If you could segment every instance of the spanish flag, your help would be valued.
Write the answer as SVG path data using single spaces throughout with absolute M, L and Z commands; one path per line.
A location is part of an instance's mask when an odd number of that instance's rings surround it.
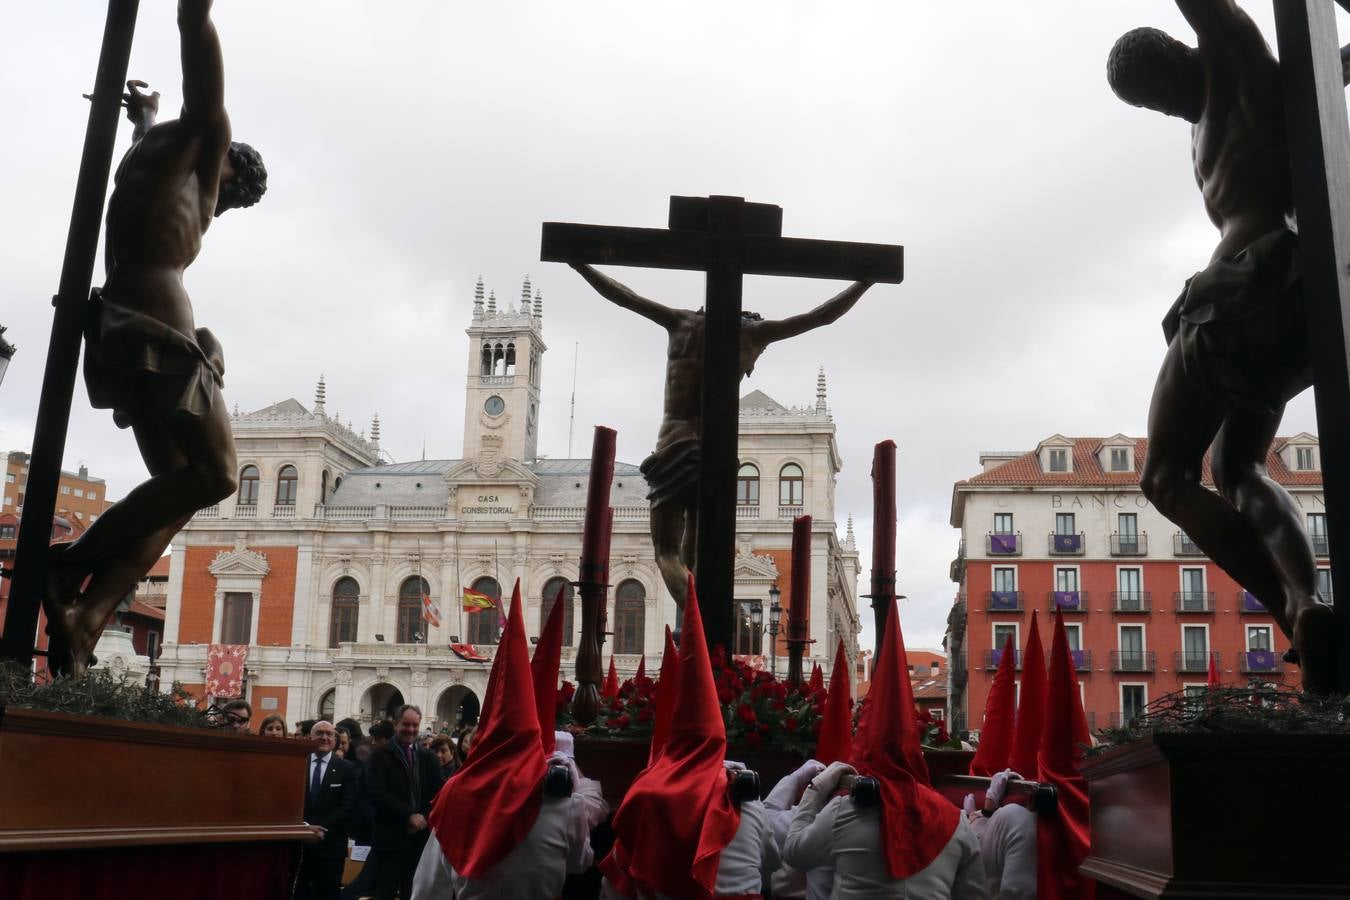
M 465 587 L 463 591 L 463 600 L 462 607 L 464 612 L 475 612 L 486 609 L 496 609 L 496 603 L 490 596 Z
M 440 627 L 440 614 L 438 604 L 431 598 L 429 594 L 424 593 L 422 596 L 422 619 L 434 627 Z

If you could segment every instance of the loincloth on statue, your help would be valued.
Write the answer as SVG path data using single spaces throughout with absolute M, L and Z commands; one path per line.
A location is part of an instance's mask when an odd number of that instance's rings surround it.
M 1291 396 L 1311 384 L 1312 378 L 1297 233 L 1282 227 L 1263 235 L 1237 254 L 1220 258 L 1190 278 L 1161 324 L 1168 342 L 1179 341 L 1185 372 L 1219 403 L 1262 412 L 1275 412 Z
M 674 501 L 687 506 L 696 504 L 700 462 L 700 440 L 696 437 L 686 437 L 650 454 L 639 467 L 650 488 L 648 498 L 652 507 L 657 507 Z
M 199 327 L 192 338 L 160 321 L 109 300 L 96 291 L 90 305 L 89 318 L 85 330 L 84 376 L 92 407 L 113 410 L 114 423 L 121 429 L 130 426 L 141 411 L 148 410 L 163 416 L 179 414 L 199 418 L 210 413 L 215 392 L 223 386 L 224 365 L 222 347 L 209 330 Z

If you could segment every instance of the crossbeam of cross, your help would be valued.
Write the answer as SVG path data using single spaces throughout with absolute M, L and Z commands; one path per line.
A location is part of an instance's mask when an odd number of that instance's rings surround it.
M 704 366 L 701 385 L 702 406 L 696 580 L 709 645 L 733 646 L 733 579 L 739 391 L 742 284 L 744 275 L 769 275 L 893 283 L 903 279 L 903 248 L 899 246 L 782 237 L 782 208 L 729 196 L 671 197 L 668 230 L 544 222 L 542 233 L 541 261 L 705 271 L 706 277 Z

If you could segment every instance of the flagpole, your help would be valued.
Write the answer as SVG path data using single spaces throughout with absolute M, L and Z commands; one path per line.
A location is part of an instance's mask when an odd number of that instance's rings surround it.
M 457 593 L 459 600 L 457 603 L 458 629 L 458 635 L 461 642 L 465 642 L 466 633 L 464 629 L 464 616 L 463 601 L 464 599 L 459 548 L 457 545 L 456 550 L 456 571 Z

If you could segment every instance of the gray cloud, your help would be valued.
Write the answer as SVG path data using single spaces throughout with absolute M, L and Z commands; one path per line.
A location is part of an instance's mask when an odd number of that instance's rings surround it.
M 1158 321 L 1186 277 L 1203 263 L 1215 241 L 1192 183 L 1186 125 L 1118 103 L 1104 84 L 1104 55 L 1120 32 L 1150 23 L 1191 39 L 1174 5 L 1165 2 L 921 3 L 601 3 L 272 2 L 217 3 L 235 134 L 262 150 L 271 172 L 269 197 L 255 209 L 220 218 L 186 279 L 200 322 L 220 335 L 228 354 L 227 401 L 249 409 L 292 395 L 308 403 L 319 372 L 327 373 L 330 408 L 363 428 L 379 410 L 385 446 L 398 458 L 459 455 L 467 324 L 474 280 L 481 273 L 502 302 L 516 298 L 526 272 L 544 292 L 547 354 L 541 428 L 543 452 L 565 455 L 573 347 L 579 341 L 576 455 L 585 454 L 594 422 L 619 428 L 619 457 L 636 462 L 647 452 L 659 421 L 663 336 L 653 325 L 605 305 L 567 268 L 537 262 L 541 220 L 662 226 L 669 194 L 734 193 L 784 206 L 785 234 L 906 244 L 906 283 L 876 288 L 838 326 L 769 350 L 749 383 L 788 404 L 812 401 L 816 366 L 825 365 L 846 468 L 839 481 L 839 513 L 854 512 L 865 569 L 870 541 L 870 447 L 888 436 L 900 444 L 901 585 L 908 642 L 936 646 L 953 592 L 945 572 L 958 538 L 946 523 L 951 482 L 974 473 L 981 448 L 1029 448 L 1047 434 L 1140 434 L 1162 343 Z M 0 447 L 28 446 L 81 141 L 103 14 L 91 0 L 53 0 L 12 11 L 0 47 L 7 75 L 0 90 L 11 125 L 0 167 L 0 318 L 21 350 L 0 392 Z M 132 440 L 86 406 L 79 390 L 66 463 L 84 459 L 122 495 L 143 476 Z M 163 92 L 165 116 L 180 100 L 173 2 L 143 0 L 131 72 Z M 747 281 L 746 306 L 772 316 L 801 309 L 839 290 L 835 284 L 758 278 Z M 700 305 L 699 276 L 628 269 L 615 275 L 663 301 Z M 1284 431 L 1316 430 L 1309 398 L 1292 406 Z M 1250 6 L 1270 34 L 1269 5 Z

